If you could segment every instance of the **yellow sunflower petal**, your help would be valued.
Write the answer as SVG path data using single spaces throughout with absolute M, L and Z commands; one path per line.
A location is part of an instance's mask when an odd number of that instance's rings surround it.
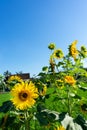
M 65 76 L 65 82 L 71 85 L 74 85 L 76 82 L 77 81 L 73 78 L 75 77 L 69 76 Z

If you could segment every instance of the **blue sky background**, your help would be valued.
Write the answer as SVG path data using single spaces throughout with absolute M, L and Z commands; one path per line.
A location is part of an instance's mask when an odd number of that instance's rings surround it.
M 48 65 L 48 61 L 50 52 L 47 47 L 50 42 L 52 42 L 56 43 L 57 48 L 61 48 L 64 52 L 66 55 L 68 46 L 74 40 L 78 40 L 77 48 L 78 47 L 82 46 L 80 45 L 85 45 L 87 48 L 87 0 L 0 0 L 0 73 L 2 74 L 7 70 L 8 70 L 12 73 L 18 72 L 21 71 L 25 73 L 28 72 L 30 73 L 31 77 L 35 74 L 38 74 L 43 66 Z M 85 64 L 86 66 L 86 61 Z

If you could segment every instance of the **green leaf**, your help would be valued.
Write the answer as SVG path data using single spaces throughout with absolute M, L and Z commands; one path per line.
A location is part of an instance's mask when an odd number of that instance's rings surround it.
M 39 105 L 37 111 L 38 109 L 38 111 L 35 116 L 36 116 L 36 117 L 42 126 L 43 125 L 48 125 L 48 124 L 56 121 L 59 120 L 59 113 L 58 112 L 49 110 L 42 106 L 44 105 L 40 104 Z
M 55 87 L 50 87 L 49 89 L 48 87 L 46 94 L 51 94 L 55 92 Z
M 48 125 L 49 123 L 49 122 L 46 117 L 46 113 L 38 113 L 35 115 L 41 125 Z
M 7 128 L 11 125 L 12 127 L 12 123 L 14 122 L 15 117 L 10 117 L 10 115 L 6 114 L 0 119 L 0 127 L 6 128 L 7 126 Z
M 3 102 L 2 106 L 0 106 L 0 112 L 6 113 L 7 112 L 10 110 L 11 110 L 12 106 L 12 102 L 10 101 L 5 101 L 7 102 Z

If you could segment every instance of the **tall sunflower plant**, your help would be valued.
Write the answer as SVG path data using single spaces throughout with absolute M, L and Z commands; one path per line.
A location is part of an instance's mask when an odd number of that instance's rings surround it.
M 21 79 L 17 77 L 13 77 L 8 80 L 8 84 L 10 88 L 10 99 L 2 104 L 2 106 L 0 106 L 0 113 L 3 113 L 1 117 L 0 118 L 0 128 L 3 130 L 16 130 L 14 129 L 23 130 L 75 130 L 87 130 L 87 71 L 85 67 L 84 69 L 83 63 L 84 61 L 87 57 L 87 51 L 86 47 L 82 45 L 78 50 L 76 46 L 78 40 L 74 40 L 69 46 L 67 55 L 64 55 L 64 54 L 61 48 L 56 48 L 56 44 L 55 43 L 51 43 L 48 45 L 48 49 L 52 52 L 51 53 L 49 57 L 49 62 L 48 66 L 44 66 L 39 74 L 28 81 L 24 81 Z

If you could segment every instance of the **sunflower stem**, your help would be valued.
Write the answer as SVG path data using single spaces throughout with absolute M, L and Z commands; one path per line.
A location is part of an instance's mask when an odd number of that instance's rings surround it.
M 30 130 L 30 121 L 28 111 L 25 111 L 25 130 Z
M 30 130 L 30 121 L 27 119 L 25 122 L 25 130 Z
M 70 104 L 71 106 L 70 101 L 70 91 L 68 87 L 67 94 L 68 106 L 68 112 L 70 116 L 71 114 L 71 109 Z

